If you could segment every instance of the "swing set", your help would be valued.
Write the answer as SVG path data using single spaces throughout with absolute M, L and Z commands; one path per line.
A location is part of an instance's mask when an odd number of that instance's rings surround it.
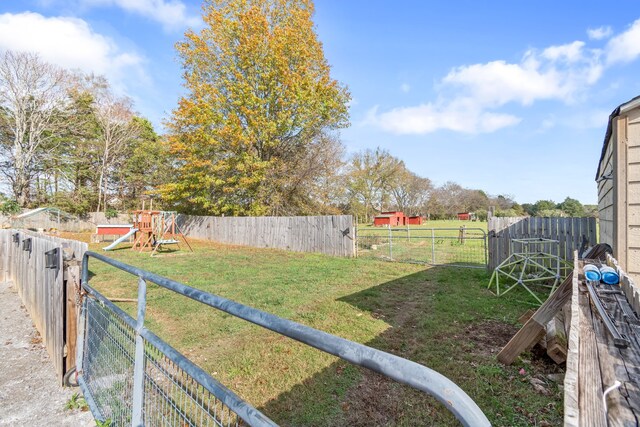
M 133 229 L 136 229 L 135 238 L 132 249 L 142 252 L 150 250 L 152 256 L 158 252 L 163 250 L 166 246 L 175 245 L 180 249 L 180 239 L 184 242 L 190 251 L 194 252 L 186 238 L 180 230 L 176 222 L 177 212 L 171 211 L 145 210 L 143 205 L 143 210 L 137 210 L 132 212 L 133 218 Z

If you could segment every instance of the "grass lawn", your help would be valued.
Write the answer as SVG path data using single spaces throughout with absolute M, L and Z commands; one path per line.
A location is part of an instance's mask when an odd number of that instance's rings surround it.
M 561 369 L 528 353 L 508 368 L 497 363 L 496 354 L 517 329 L 516 318 L 532 305 L 526 293 L 516 291 L 499 299 L 486 290 L 489 276 L 484 270 L 392 263 L 369 259 L 345 259 L 267 249 L 226 246 L 208 242 L 191 241 L 196 253 L 180 252 L 155 258 L 129 250 L 126 245 L 106 255 L 201 289 L 257 308 L 409 359 L 432 368 L 449 377 L 468 393 L 496 426 L 557 425 L 562 422 L 562 393 L 557 383 L 546 376 Z M 433 398 L 331 356 L 172 293 L 151 284 L 148 290 L 148 327 L 226 385 L 281 425 L 302 426 L 384 425 L 458 425 L 452 415 Z M 136 278 L 93 260 L 89 268 L 94 275 L 90 282 L 108 297 L 136 298 Z M 544 394 L 535 391 L 530 381 L 536 378 L 544 383 Z M 131 314 L 136 304 L 120 303 Z M 91 250 L 101 251 L 101 245 L 91 244 Z

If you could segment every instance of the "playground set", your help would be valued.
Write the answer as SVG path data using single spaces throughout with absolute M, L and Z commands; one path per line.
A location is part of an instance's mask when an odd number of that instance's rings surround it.
M 500 296 L 505 294 L 517 286 L 521 286 L 528 291 L 541 305 L 548 296 L 553 293 L 563 277 L 562 271 L 572 266 L 558 256 L 559 250 L 559 241 L 545 238 L 518 238 L 511 240 L 511 255 L 499 265 L 495 269 L 489 282 L 488 289 L 495 287 L 495 295 Z M 530 285 L 538 285 L 549 290 L 541 300 L 539 293 L 533 291 Z
M 121 237 L 102 249 L 106 251 L 112 250 L 120 244 L 133 238 L 133 244 L 132 249 L 140 252 L 151 251 L 152 256 L 169 245 L 176 245 L 180 250 L 180 238 L 192 253 L 193 251 L 189 243 L 178 227 L 176 219 L 178 213 L 173 211 L 145 210 L 143 204 L 143 209 L 132 212 L 133 220 L 133 224 L 127 225 L 97 225 L 97 234 L 121 234 Z

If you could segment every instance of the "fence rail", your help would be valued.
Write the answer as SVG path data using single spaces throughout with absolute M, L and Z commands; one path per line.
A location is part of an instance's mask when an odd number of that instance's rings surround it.
M 199 290 L 92 252 L 86 252 L 82 263 L 82 286 L 87 294 L 83 302 L 78 341 L 78 380 L 94 416 L 101 421 L 111 418 L 113 425 L 204 425 L 275 425 L 272 421 L 199 368 L 147 329 L 144 324 L 146 308 L 146 282 L 151 282 L 174 292 L 318 349 L 360 366 L 365 367 L 395 380 L 432 395 L 448 408 L 464 426 L 490 426 L 487 418 L 467 394 L 446 377 L 426 367 L 410 361 L 255 309 Z M 138 280 L 138 296 L 137 319 L 130 317 L 89 285 L 89 256 L 135 276 Z
M 553 218 L 531 217 L 494 217 L 489 219 L 488 228 L 488 239 L 489 269 L 493 270 L 511 255 L 512 239 L 535 238 L 541 238 L 559 241 L 558 245 L 550 245 L 545 249 L 551 254 L 569 262 L 573 262 L 573 252 L 580 249 L 584 244 L 593 245 L 597 244 L 596 227 L 596 218 Z M 516 243 L 515 252 L 518 248 Z
M 370 227 L 358 228 L 356 235 L 358 257 L 372 257 L 396 261 L 422 263 L 434 265 L 450 265 L 472 267 L 487 267 L 487 257 L 486 232 L 480 228 L 466 228 L 465 226 L 457 228 L 434 228 L 408 227 Z
M 83 243 L 19 230 L 0 230 L 1 280 L 12 283 L 31 317 L 53 362 L 58 379 L 61 384 L 65 372 L 75 364 L 75 356 L 72 352 L 75 347 L 76 329 L 75 294 L 72 259 L 76 258 L 81 259 L 88 246 Z M 74 268 L 78 271 L 75 276 L 79 285 L 79 265 Z
M 301 252 L 314 252 L 343 257 L 355 257 L 355 251 L 353 235 L 353 217 L 349 215 L 329 216 L 269 217 L 228 217 L 192 216 L 179 214 L 177 220 L 178 225 L 183 233 L 188 237 L 233 244 L 264 248 L 276 248 Z

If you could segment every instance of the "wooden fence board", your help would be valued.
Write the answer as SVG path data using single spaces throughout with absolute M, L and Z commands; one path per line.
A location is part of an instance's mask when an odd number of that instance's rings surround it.
M 597 243 L 595 218 L 551 218 L 517 217 L 508 218 L 498 217 L 491 217 L 488 226 L 489 269 L 492 270 L 511 255 L 511 240 L 515 238 L 543 238 L 555 240 L 559 242 L 557 249 L 552 245 L 546 245 L 545 249 L 553 255 L 557 255 L 564 260 L 572 261 L 574 251 L 580 248 L 583 238 L 587 239 L 592 246 Z M 519 251 L 522 245 L 515 245 L 514 250 Z
M 269 248 L 276 248 L 301 252 L 314 252 L 343 257 L 351 257 L 355 256 L 353 217 L 349 215 L 327 216 L 273 217 L 209 217 L 178 215 L 178 225 L 182 232 L 188 237 L 203 239 L 224 243 Z
M 80 260 L 87 249 L 87 244 L 24 231 L 10 230 L 0 230 L 1 249 L 0 256 L 3 260 L 5 281 L 11 281 L 32 319 L 43 340 L 45 346 L 51 358 L 60 383 L 65 372 L 70 366 L 65 366 L 65 344 L 68 340 L 65 336 L 66 325 L 65 321 L 67 317 L 66 310 L 63 254 L 66 247 L 69 256 L 74 255 Z M 57 268 L 46 268 L 45 252 L 57 249 Z M 24 243 L 26 239 L 31 239 L 31 251 L 24 250 Z M 18 234 L 19 242 L 13 242 L 13 234 Z

